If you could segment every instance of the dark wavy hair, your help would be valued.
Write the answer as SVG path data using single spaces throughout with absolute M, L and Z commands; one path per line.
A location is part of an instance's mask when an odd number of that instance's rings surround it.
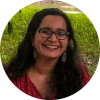
M 30 69 L 31 65 L 35 64 L 35 58 L 33 57 L 33 53 L 34 47 L 32 47 L 32 38 L 34 38 L 36 31 L 38 28 L 44 17 L 48 15 L 56 15 L 61 16 L 65 19 L 67 27 L 66 27 L 69 33 L 68 39 L 69 43 L 66 49 L 66 54 L 67 58 L 66 62 L 62 62 L 62 55 L 60 56 L 58 61 L 52 72 L 52 76 L 50 81 L 53 85 L 56 91 L 55 98 L 58 99 L 63 98 L 69 96 L 73 94 L 82 88 L 82 84 L 83 72 L 80 67 L 79 50 L 78 52 L 77 45 L 76 40 L 75 40 L 71 23 L 68 17 L 65 13 L 60 10 L 56 8 L 51 8 L 47 9 L 44 9 L 39 12 L 36 13 L 33 17 L 28 27 L 27 32 L 24 38 L 20 44 L 19 44 L 17 53 L 11 60 L 9 64 L 7 70 L 6 68 L 6 72 L 8 76 L 11 80 L 15 80 L 21 77 Z

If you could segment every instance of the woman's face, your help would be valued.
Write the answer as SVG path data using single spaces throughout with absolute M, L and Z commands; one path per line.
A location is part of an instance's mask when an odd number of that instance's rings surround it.
M 60 40 L 56 38 L 55 34 L 51 34 L 53 35 L 49 38 L 44 38 L 40 36 L 39 31 L 36 31 L 35 39 L 34 40 L 32 44 L 36 49 L 39 57 L 55 58 L 59 58 L 59 56 L 61 56 L 66 49 L 68 44 L 68 36 L 66 39 L 62 40 Z M 67 28 L 66 23 L 63 17 L 56 15 L 57 16 L 52 15 L 48 15 L 44 17 L 38 29 L 40 29 L 44 27 L 48 28 L 52 31 L 55 32 L 59 30 L 67 30 L 66 28 L 66 26 Z

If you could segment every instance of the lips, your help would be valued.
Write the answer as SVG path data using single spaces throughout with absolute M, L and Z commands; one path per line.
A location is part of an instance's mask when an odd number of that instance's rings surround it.
M 56 49 L 58 47 L 56 46 L 47 46 L 45 47 Z
M 43 45 L 47 48 L 53 49 L 57 49 L 61 46 L 53 45 Z

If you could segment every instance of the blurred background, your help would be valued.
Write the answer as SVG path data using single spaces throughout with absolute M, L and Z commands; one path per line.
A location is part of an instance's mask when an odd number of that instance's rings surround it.
M 97 67 L 99 59 L 100 49 L 98 36 L 96 31 L 95 28 L 92 23 L 86 15 L 81 11 L 77 8 L 67 3 L 55 0 L 44 0 L 42 1 L 36 2 L 29 5 L 23 8 L 16 13 L 9 21 L 5 28 L 1 39 L 0 50 L 0 54 L 2 63 L 4 67 L 6 67 L 10 60 L 15 54 L 17 51 L 18 46 L 20 42 L 21 42 L 24 37 L 26 32 L 27 32 L 27 28 L 34 14 L 39 11 L 45 8 L 58 8 L 62 10 L 62 11 L 66 13 L 70 20 L 72 24 L 73 29 L 75 34 L 76 40 L 78 44 L 79 48 L 81 52 L 81 56 L 82 56 L 85 63 L 86 67 L 88 70 L 91 77 L 92 77 Z

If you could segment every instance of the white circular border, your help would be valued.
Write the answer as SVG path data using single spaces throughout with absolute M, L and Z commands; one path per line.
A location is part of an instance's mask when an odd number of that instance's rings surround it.
M 37 1 L 41 1 L 39 0 L 33 0 L 35 1 L 31 0 L 4 0 L 0 1 L 0 37 L 2 37 L 2 34 L 5 28 L 5 27 L 10 19 L 12 18 L 15 13 L 24 7 L 28 5 Z M 95 27 L 99 37 L 100 39 L 100 27 L 99 29 L 100 25 L 99 26 L 100 22 L 100 13 L 99 15 L 100 5 L 99 0 L 60 0 L 66 2 L 78 8 L 86 14 L 92 22 Z M 31 97 L 27 95 L 24 94 L 24 93 L 17 89 L 16 88 L 10 81 L 6 75 L 2 66 L 1 61 L 0 59 L 0 99 L 5 100 L 22 100 L 20 99 L 29 100 L 33 100 L 33 97 Z M 70 97 L 65 98 L 65 99 L 70 100 L 76 99 L 77 100 L 99 100 L 100 98 L 100 82 L 99 78 L 100 74 L 99 69 L 100 71 L 99 65 L 100 67 L 100 63 L 99 63 L 96 71 L 92 79 L 85 87 L 75 94 L 70 96 Z M 36 100 L 35 97 L 34 100 Z

